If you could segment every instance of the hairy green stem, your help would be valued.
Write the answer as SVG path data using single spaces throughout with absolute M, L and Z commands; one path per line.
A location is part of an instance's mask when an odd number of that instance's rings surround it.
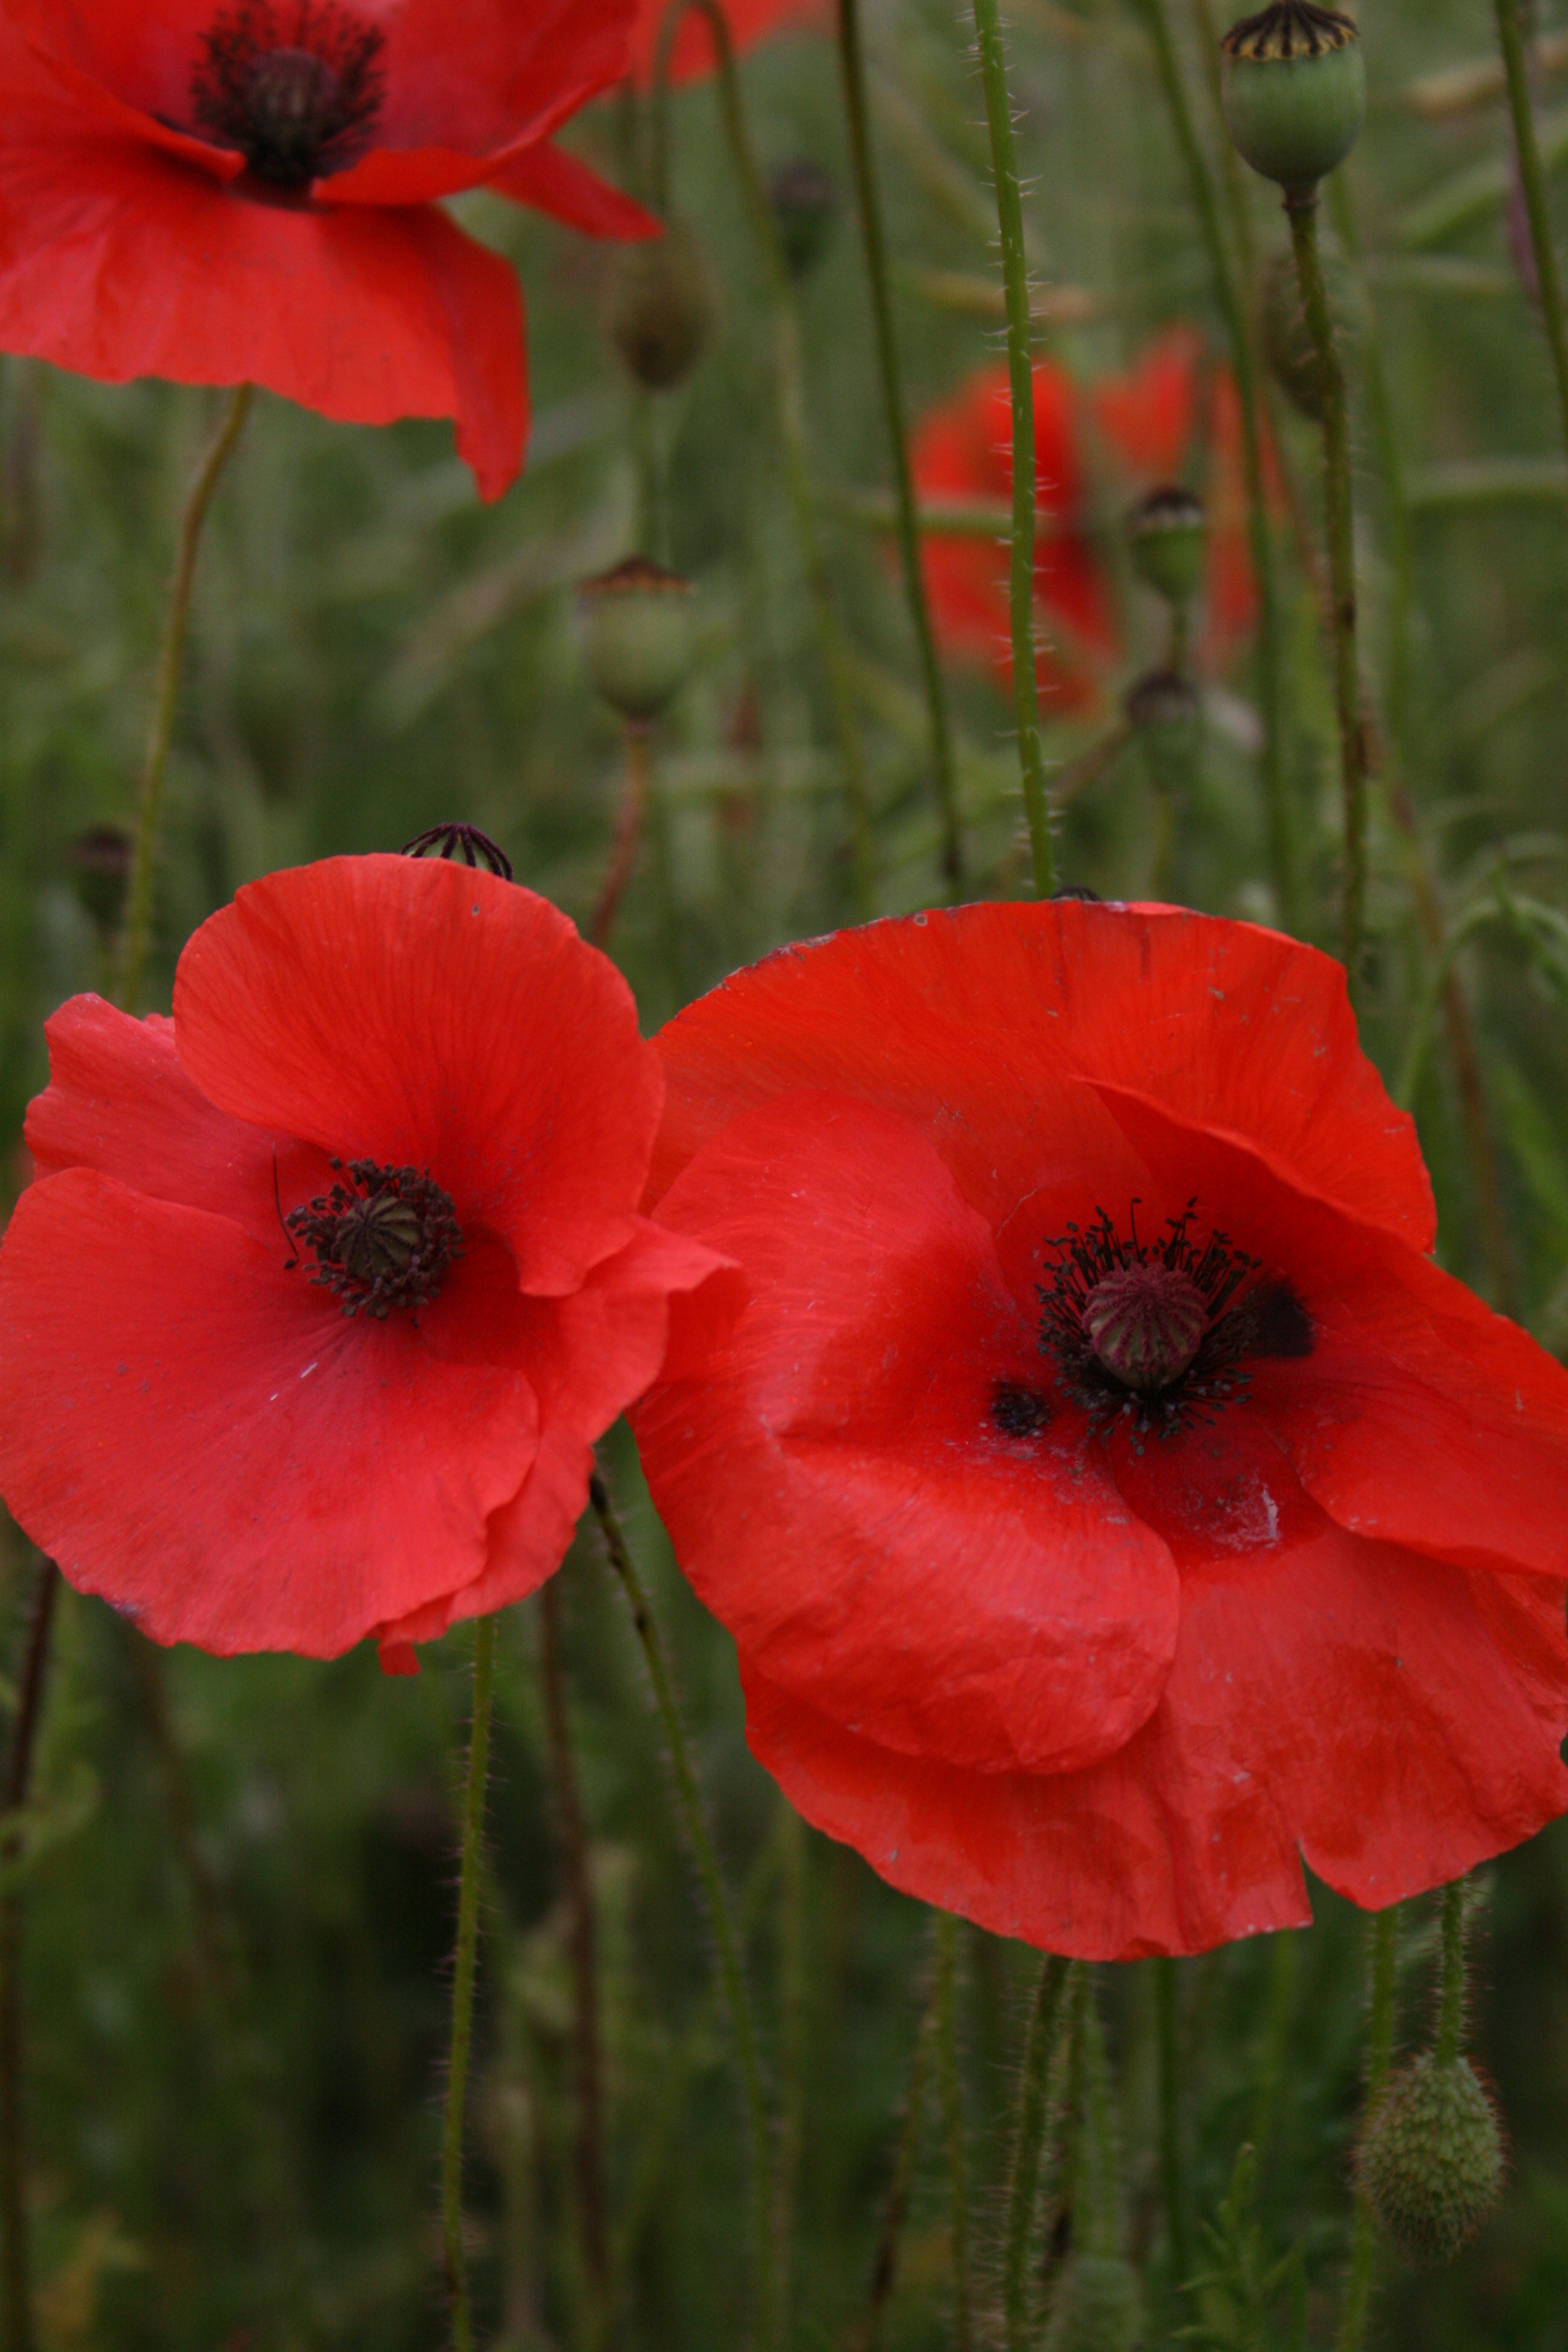
M 682 1823 L 690 1844 L 705 1895 L 740 2072 L 747 2132 L 752 2229 L 757 2340 L 763 2352 L 771 2352 L 778 2336 L 776 2276 L 771 2226 L 771 2129 L 767 2092 L 744 1973 L 741 1942 L 709 1824 L 690 1749 L 650 1597 L 634 1561 L 603 1479 L 595 1474 L 590 1484 L 590 1503 L 604 1537 L 610 1563 L 626 1594 L 664 1734 Z
M 1263 730 L 1262 775 L 1270 874 L 1281 921 L 1288 930 L 1303 929 L 1303 907 L 1296 833 L 1287 778 L 1285 747 L 1285 644 L 1274 545 L 1268 509 L 1264 468 L 1264 403 L 1252 323 L 1237 285 L 1212 176 L 1195 126 L 1164 0 L 1133 0 L 1151 37 L 1164 98 L 1207 249 L 1215 295 L 1226 330 L 1241 413 L 1244 469 L 1247 492 L 1249 545 L 1258 595 L 1259 693 Z M 1244 221 L 1245 195 L 1238 178 L 1233 194 L 1238 218 Z
M 970 2262 L 969 2166 L 962 2084 L 959 2067 L 956 2011 L 959 1962 L 959 1921 L 948 1912 L 936 1914 L 936 2026 L 938 2081 L 947 2168 L 953 2305 L 952 2327 L 953 2352 L 971 2352 L 973 2334 L 972 2282 Z
M 1365 751 L 1357 649 L 1357 613 L 1348 401 L 1320 257 L 1317 231 L 1318 195 L 1316 186 L 1301 194 L 1288 194 L 1285 202 L 1304 309 L 1312 339 L 1321 395 L 1326 534 L 1330 572 L 1330 615 L 1336 708 L 1341 746 L 1343 844 L 1341 949 L 1352 1005 L 1358 1001 L 1366 883 L 1366 801 Z
M 963 874 L 963 850 L 956 772 L 946 693 L 926 592 L 904 410 L 900 362 L 893 316 L 886 239 L 873 155 L 858 0 L 838 0 L 837 37 L 850 148 L 872 310 L 885 415 L 894 466 L 900 553 L 910 617 L 919 650 L 929 718 L 931 759 L 941 828 L 940 870 L 951 896 L 956 897 Z
M 613 930 L 622 898 L 634 871 L 640 848 L 650 793 L 652 776 L 650 727 L 647 720 L 627 720 L 624 731 L 624 783 L 608 865 L 585 935 L 592 944 L 604 949 Z
M 1563 283 L 1552 236 L 1546 176 L 1536 131 L 1520 13 L 1520 0 L 1495 0 L 1499 40 L 1505 71 L 1520 181 L 1528 217 L 1541 309 L 1556 379 L 1565 441 L 1568 437 L 1568 317 L 1565 313 Z
M 1442 1896 L 1440 2004 L 1435 2054 L 1437 2064 L 1451 2064 L 1459 2055 L 1466 2008 L 1466 1939 L 1467 1881 L 1462 1878 L 1445 1886 Z
M 463 2232 L 463 2140 L 479 1916 L 483 1830 L 492 1702 L 497 1619 L 492 1615 L 479 1618 L 476 1627 L 472 1725 L 463 1818 L 457 1937 L 453 1977 L 449 2048 L 441 2157 L 441 2200 L 444 2258 L 454 2352 L 472 2352 L 473 2339 Z
M 772 320 L 778 426 L 786 487 L 832 712 L 851 816 L 854 897 L 862 916 L 875 912 L 875 872 L 869 782 L 859 723 L 853 663 L 837 610 L 818 528 L 817 505 L 808 455 L 797 312 L 784 251 L 748 131 L 728 23 L 717 0 L 673 0 L 663 19 L 656 57 L 653 103 L 654 190 L 657 207 L 667 212 L 668 179 L 668 63 L 676 31 L 689 8 L 701 16 L 709 29 L 716 54 L 718 89 L 726 141 L 763 267 L 763 277 Z
M 1036 894 L 1044 900 L 1056 891 L 1056 872 L 1039 717 L 1034 614 L 1036 502 L 1037 498 L 1031 313 L 1022 210 L 1006 58 L 997 0 L 973 0 L 994 172 L 1005 306 L 1012 433 L 1012 498 L 1010 611 L 1015 718 Z
M 1364 2114 L 1371 2116 L 1379 2102 L 1391 2068 L 1396 2003 L 1396 1970 L 1399 1906 L 1393 1906 L 1376 1915 L 1370 1925 L 1371 1959 Z M 1358 2193 L 1344 2306 L 1336 2342 L 1336 2352 L 1360 2352 L 1364 2340 L 1375 2273 L 1378 2238 L 1370 2203 L 1364 2193 Z
M 1048 1954 L 1043 1962 L 1032 2008 L 1021 2075 L 1005 2225 L 1002 2290 L 1005 2352 L 1028 2352 L 1034 2341 L 1031 2258 L 1047 2126 L 1051 2074 L 1075 1974 L 1075 1964 Z
M 1182 2129 L 1177 1962 L 1167 1957 L 1154 1961 L 1159 2079 L 1161 2172 L 1174 2283 L 1180 2289 L 1193 2274 L 1193 2252 Z
M 205 522 L 218 481 L 241 436 L 253 398 L 253 387 L 244 383 L 231 391 L 220 421 L 190 484 L 181 515 L 174 567 L 156 677 L 151 728 L 138 792 L 117 997 L 126 1011 L 136 1012 L 151 937 L 153 887 L 164 782 L 183 674 L 195 574 Z

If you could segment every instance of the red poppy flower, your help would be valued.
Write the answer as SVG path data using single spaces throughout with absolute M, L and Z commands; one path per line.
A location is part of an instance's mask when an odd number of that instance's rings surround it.
M 1100 1958 L 1189 1950 L 1310 1917 L 1300 1861 L 1363 1906 L 1379 1906 L 1453 1876 L 1568 1808 L 1559 1743 L 1568 1724 L 1568 1373 L 1432 1263 L 1433 1203 L 1413 1131 L 1358 1049 L 1339 966 L 1282 936 L 1161 907 L 987 905 L 885 922 L 775 955 L 688 1009 L 660 1036 L 669 1093 L 648 1196 L 660 1222 L 742 1262 L 750 1298 L 731 1329 L 692 1308 L 678 1357 L 633 1417 L 650 1485 L 685 1572 L 738 1640 L 753 1750 L 801 1811 L 900 1888 L 1049 1949 Z
M 0 345 L 108 382 L 151 374 L 195 383 L 257 383 L 336 419 L 378 425 L 404 415 L 450 416 L 483 497 L 498 497 L 520 469 L 526 427 L 522 312 L 511 268 L 460 231 L 435 200 L 481 184 L 598 236 L 649 235 L 650 218 L 550 142 L 567 117 L 624 71 L 637 0 L 6 0 L 0 26 Z
M 377 856 L 334 859 L 256 882 L 196 932 L 179 961 L 173 1019 L 132 1020 L 91 995 L 72 1000 L 50 1022 L 51 1085 L 30 1109 L 26 1137 L 39 1177 L 20 1200 L 0 1251 L 0 1489 L 19 1521 L 79 1589 L 105 1596 L 159 1642 L 332 1656 L 374 1632 L 390 1666 L 412 1668 L 410 1643 L 531 1591 L 558 1566 L 586 1498 L 591 1444 L 659 1369 L 671 1301 L 715 1271 L 712 1254 L 637 1214 L 664 1091 L 657 1052 L 639 1038 L 630 991 L 548 903 L 495 877 L 452 865 Z
M 821 31 L 828 26 L 830 0 L 721 0 L 722 13 L 737 54 L 778 32 L 793 29 Z M 679 28 L 670 55 L 670 80 L 683 83 L 712 71 L 715 62 L 712 36 L 700 11 L 688 7 Z M 654 78 L 658 41 L 672 0 L 641 0 L 633 41 L 634 71 L 640 86 L 650 87 Z

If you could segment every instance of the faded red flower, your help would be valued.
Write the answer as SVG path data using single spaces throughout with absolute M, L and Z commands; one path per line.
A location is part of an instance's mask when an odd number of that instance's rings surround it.
M 1155 339 L 1123 374 L 1100 379 L 1085 392 L 1060 363 L 1040 360 L 1034 367 L 1037 511 L 1044 527 L 1037 542 L 1036 600 L 1045 641 L 1038 655 L 1038 681 L 1048 709 L 1073 711 L 1093 705 L 1122 650 L 1107 565 L 1092 531 L 1097 442 L 1105 471 L 1101 529 L 1131 503 L 1136 491 L 1186 474 L 1196 455 L 1211 526 L 1202 656 L 1205 668 L 1223 671 L 1252 629 L 1256 600 L 1247 541 L 1236 385 L 1226 367 L 1205 369 L 1202 338 L 1181 325 Z M 927 413 L 914 437 L 912 462 L 918 490 L 929 501 L 1005 501 L 1012 491 L 1010 394 L 1006 366 L 997 363 L 971 376 L 952 399 Z M 935 626 L 949 654 L 992 667 L 1005 688 L 1013 674 L 1005 556 L 989 538 L 930 533 L 924 542 L 924 566 Z
M 521 300 L 512 268 L 458 228 L 436 200 L 482 185 L 599 236 L 650 234 L 649 217 L 551 142 L 565 120 L 625 70 L 637 0 L 3 0 L 0 36 L 0 346 L 108 382 L 151 374 L 191 383 L 257 383 L 335 419 L 379 425 L 405 415 L 449 416 L 483 497 L 496 498 L 519 471 L 527 427 Z
M 732 1329 L 692 1308 L 664 1377 L 633 1417 L 648 1480 L 685 1572 L 738 1641 L 752 1749 L 806 1817 L 907 1891 L 1049 1949 L 1100 1958 L 1187 1951 L 1310 1917 L 1300 1864 L 1373 1908 L 1453 1877 L 1567 1808 L 1568 1372 L 1431 1262 L 1434 1209 L 1413 1129 L 1359 1050 L 1338 964 L 1269 931 L 1163 908 L 1061 904 L 933 911 L 788 950 L 714 990 L 661 1034 L 668 1094 L 648 1197 L 659 1222 L 742 1262 L 751 1293 Z
M 19 1522 L 79 1590 L 103 1595 L 158 1642 L 331 1656 L 374 1633 L 392 1668 L 412 1668 L 410 1643 L 529 1593 L 558 1566 L 586 1499 L 592 1443 L 660 1367 L 672 1297 L 715 1271 L 712 1254 L 637 1213 L 664 1092 L 657 1052 L 641 1039 L 626 982 L 551 905 L 491 874 L 376 856 L 334 859 L 253 883 L 196 932 L 179 961 L 173 1019 L 132 1020 L 91 995 L 71 1000 L 50 1021 L 51 1086 L 31 1107 L 26 1134 L 37 1170 L 0 1247 L 0 1489 Z
M 722 13 L 737 54 L 776 33 L 795 29 L 823 32 L 831 25 L 831 0 L 721 0 Z M 688 6 L 676 34 L 670 58 L 670 79 L 678 83 L 697 79 L 711 71 L 716 62 L 711 31 L 699 10 Z M 634 72 L 642 87 L 652 85 L 660 35 L 672 0 L 640 0 L 633 42 Z

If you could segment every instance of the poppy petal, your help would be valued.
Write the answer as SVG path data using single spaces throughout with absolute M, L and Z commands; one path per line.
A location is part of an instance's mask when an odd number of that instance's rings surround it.
M 661 1107 L 659 1058 L 638 1034 L 634 1000 L 619 972 L 548 902 L 492 875 L 452 863 L 384 856 L 331 859 L 251 883 L 197 931 L 179 961 L 174 1017 L 182 1062 L 218 1108 L 260 1127 L 306 1138 L 339 1157 L 428 1168 L 456 1202 L 460 1223 L 472 1218 L 508 1241 L 522 1290 L 554 1295 L 576 1288 L 591 1266 L 627 1245 L 637 1223 L 633 1202 Z
M 496 192 L 554 217 L 565 225 L 593 237 L 639 240 L 663 235 L 664 223 L 571 153 L 542 141 L 510 152 L 486 168 L 486 183 Z
M 633 1418 L 650 1487 L 687 1574 L 763 1674 L 888 1746 L 991 1769 L 1084 1763 L 1121 1745 L 1156 1704 L 1174 1643 L 1177 1582 L 1165 1544 L 1127 1513 L 1105 1475 L 1071 1444 L 1004 1435 L 994 1416 L 998 1383 L 1034 1392 L 1045 1385 L 1035 1330 L 1007 1292 L 990 1235 L 918 1127 L 872 1106 L 837 1096 L 795 1095 L 737 1120 L 692 1164 L 661 1205 L 660 1219 L 698 1236 L 744 1267 L 750 1297 L 731 1337 L 712 1348 L 702 1381 L 668 1381 Z M 911 1486 L 911 1447 L 923 1469 Z
M 474 1360 L 484 1269 L 459 1263 L 441 1300 L 412 1320 L 353 1318 L 226 1218 L 151 1199 L 79 1168 L 31 1186 L 17 1205 L 0 1259 L 0 1313 L 9 1341 L 0 1366 L 0 1483 L 16 1517 L 78 1588 L 103 1594 L 159 1641 L 192 1640 L 218 1654 L 275 1647 L 319 1656 L 338 1654 L 375 1626 L 473 1579 L 484 1559 L 488 1517 L 520 1488 L 536 1453 L 537 1412 L 530 1381 L 512 1361 Z M 491 1325 L 505 1296 L 489 1282 Z

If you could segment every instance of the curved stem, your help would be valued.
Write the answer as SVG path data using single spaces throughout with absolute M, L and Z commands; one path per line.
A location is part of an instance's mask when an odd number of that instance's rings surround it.
M 1466 1996 L 1465 1926 L 1467 1903 L 1467 1882 L 1461 1878 L 1442 1890 L 1440 2009 L 1435 2055 L 1438 2064 L 1450 2064 L 1458 2057 L 1464 2024 Z
M 252 402 L 254 387 L 243 383 L 231 392 L 218 426 L 193 477 L 181 515 L 174 567 L 155 683 L 153 719 L 139 786 L 120 967 L 119 1002 L 129 1013 L 136 1010 L 151 936 L 153 892 L 163 786 L 182 678 L 195 575 L 204 525 L 216 485 L 240 437 Z
M 932 766 L 942 831 L 940 869 L 953 897 L 964 875 L 962 828 L 946 690 L 937 650 L 926 592 L 904 411 L 900 362 L 892 311 L 886 240 L 871 143 L 858 0 L 838 0 L 837 36 L 851 153 L 872 308 L 885 415 L 894 465 L 900 553 L 910 617 L 919 649 L 929 717 Z
M 1038 2200 L 1052 2070 L 1067 2011 L 1066 1996 L 1074 1976 L 1074 1965 L 1055 1956 L 1046 1956 L 1038 1980 L 1030 2020 L 1019 2087 L 1017 2117 L 1005 2214 L 1003 2263 L 1003 2307 L 1005 2352 L 1027 2352 L 1034 2340 L 1030 2294 L 1030 2258 Z
M 603 948 L 611 934 L 624 891 L 634 871 L 641 842 L 651 782 L 650 729 L 647 722 L 630 721 L 625 729 L 625 781 L 609 863 L 585 936 L 593 946 Z
M 5 2341 L 13 2352 L 32 2352 L 34 2342 L 23 2102 L 22 1967 L 24 1907 L 19 1890 L 0 1897 L 0 2230 L 3 2233 L 3 2272 L 0 2275 L 0 2303 L 5 2317 Z M 30 1608 L 25 1653 L 0 1798 L 0 1818 L 8 1819 L 26 1803 L 30 1789 L 60 1577 L 52 1559 L 40 1563 Z M 16 1849 L 15 1834 L 0 1830 L 0 1859 L 11 1860 Z
M 1039 719 L 1034 618 L 1036 477 L 1032 326 L 1022 209 L 1005 46 L 997 0 L 973 0 L 993 163 L 1005 292 L 1012 427 L 1012 501 L 1010 610 L 1015 717 L 1036 895 L 1043 899 L 1052 896 L 1057 884 Z
M 473 1713 L 463 1822 L 457 1938 L 453 1980 L 448 2069 L 445 2105 L 441 2168 L 443 2242 L 454 2352 L 472 2352 L 473 2339 L 463 2236 L 462 2162 L 465 2108 L 478 1940 L 484 1812 L 493 1687 L 496 1617 L 480 1617 L 476 1627 Z
M 1215 299 L 1226 324 L 1241 413 L 1244 467 L 1247 491 L 1249 545 L 1258 593 L 1259 685 L 1263 729 L 1262 773 L 1271 877 L 1283 927 L 1299 932 L 1304 925 L 1298 851 L 1285 764 L 1285 648 L 1274 548 L 1266 497 L 1262 391 L 1251 322 L 1238 290 L 1210 169 L 1195 128 L 1164 0 L 1135 0 L 1150 34 L 1165 100 L 1207 247 Z M 1235 192 L 1238 207 L 1246 205 L 1238 178 Z
M 603 1479 L 595 1474 L 590 1484 L 590 1504 L 602 1531 L 610 1563 L 626 1593 L 663 1729 L 680 1815 L 703 1886 L 740 2069 L 747 2129 L 753 2240 L 758 2343 L 769 2352 L 777 2340 L 776 2294 L 770 2221 L 770 2118 L 761 2058 L 745 1979 L 740 1937 L 711 1836 L 689 1747 L 648 1592 L 636 1567 Z
M 654 190 L 657 207 L 668 209 L 668 62 L 675 36 L 686 10 L 696 10 L 709 28 L 717 58 L 717 81 L 726 141 L 761 256 L 773 326 L 776 404 L 784 477 L 842 761 L 852 824 L 854 894 L 859 912 L 868 917 L 876 910 L 869 782 L 859 726 L 853 664 L 837 609 L 821 541 L 807 447 L 796 310 L 784 252 L 746 124 L 729 25 L 717 0 L 673 0 L 663 19 L 656 57 L 653 103 Z
M 1563 283 L 1552 236 L 1545 173 L 1536 133 L 1518 0 L 1496 0 L 1496 14 L 1512 123 L 1519 175 L 1528 217 L 1541 308 L 1557 383 L 1565 441 L 1568 437 L 1568 319 L 1565 315 Z
M 1399 1906 L 1393 1906 L 1375 1916 L 1371 1925 L 1372 1956 L 1364 2112 L 1370 2116 L 1379 2101 L 1391 2067 L 1395 2012 L 1396 1967 Z M 1365 2194 L 1358 2194 L 1345 2301 L 1335 2352 L 1360 2352 L 1364 2339 L 1375 2273 L 1378 2241 L 1371 2207 Z
M 1347 397 L 1319 254 L 1317 232 L 1317 188 L 1287 194 L 1285 201 L 1305 313 L 1311 334 L 1322 397 L 1326 533 L 1330 567 L 1331 615 L 1335 696 L 1341 746 L 1343 838 L 1342 950 L 1352 1006 L 1357 1000 L 1364 913 L 1366 866 L 1365 753 L 1356 641 L 1357 620 L 1352 478 Z
M 936 1921 L 937 1966 L 936 2020 L 938 2079 L 947 2160 L 953 2304 L 952 2336 L 953 2352 L 971 2352 L 973 2333 L 969 2240 L 969 2170 L 962 2085 L 959 2070 L 956 2013 L 960 1924 L 952 1914 L 938 1912 Z

